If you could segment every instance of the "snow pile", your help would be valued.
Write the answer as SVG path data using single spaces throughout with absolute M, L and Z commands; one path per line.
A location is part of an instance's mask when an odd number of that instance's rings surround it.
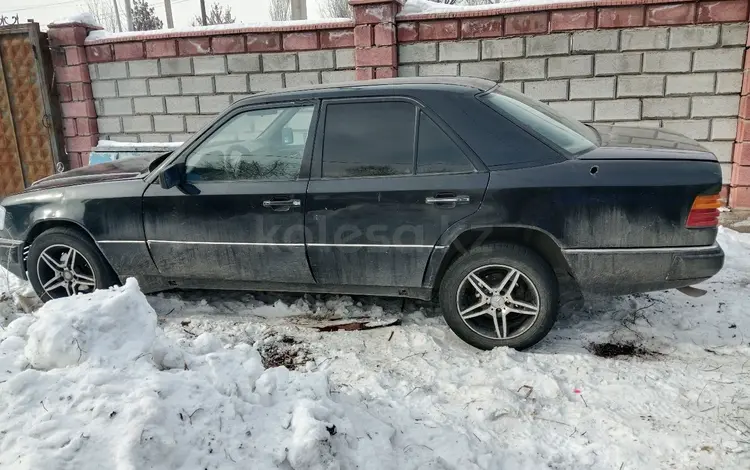
M 92 13 L 88 12 L 79 12 L 67 17 L 61 18 L 52 22 L 49 26 L 63 25 L 68 24 L 84 24 L 92 26 L 100 27 L 101 26 Z
M 477 5 L 461 5 L 440 3 L 427 0 L 407 0 L 401 11 L 397 16 L 404 16 L 414 14 L 423 14 L 446 13 L 468 11 L 481 11 L 530 6 L 566 3 L 573 5 L 580 3 L 573 0 L 499 0 L 495 3 L 491 4 Z
M 72 366 L 85 362 L 95 365 L 116 365 L 121 366 L 150 351 L 155 338 L 156 314 L 139 290 L 137 281 L 130 279 L 116 296 L 110 291 L 96 291 L 84 302 L 75 297 L 56 300 L 45 305 L 37 315 L 39 319 L 28 329 L 28 341 L 24 351 L 32 368 L 45 370 Z
M 246 341 L 225 346 L 211 333 L 190 336 L 166 334 L 157 325 L 157 316 L 132 279 L 124 287 L 49 302 L 34 315 L 16 318 L 0 336 L 0 468 L 37 469 L 239 468 L 268 469 L 287 468 L 296 470 L 414 468 L 498 468 L 508 452 L 483 445 L 460 430 L 428 422 L 418 424 L 429 440 L 408 438 L 414 448 L 404 454 L 401 432 L 394 424 L 410 413 L 394 402 L 387 414 L 372 415 L 360 397 L 332 391 L 326 374 L 319 372 L 299 372 L 280 367 L 265 369 L 259 352 Z M 510 461 L 528 461 L 511 452 Z

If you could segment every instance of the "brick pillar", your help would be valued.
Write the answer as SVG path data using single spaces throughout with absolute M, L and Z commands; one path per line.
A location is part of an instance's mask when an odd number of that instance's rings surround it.
M 729 200 L 729 207 L 734 208 L 750 209 L 750 33 L 749 31 L 745 53 L 743 79 L 741 91 L 741 95 L 736 141 L 734 146 L 732 172 Z
M 84 41 L 89 31 L 102 28 L 81 23 L 49 24 L 48 37 L 52 55 L 54 71 L 54 79 L 61 110 L 67 157 L 66 169 L 79 167 L 87 165 L 91 148 L 97 144 L 99 138 L 94 102 Z
M 403 0 L 348 0 L 353 10 L 355 25 L 354 33 L 356 80 L 367 80 L 375 78 L 392 78 L 397 76 L 398 72 L 396 28 L 395 17 L 403 4 Z

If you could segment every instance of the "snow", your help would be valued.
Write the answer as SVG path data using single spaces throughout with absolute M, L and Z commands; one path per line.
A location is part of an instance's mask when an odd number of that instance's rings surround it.
M 442 13 L 448 13 L 468 11 L 488 11 L 500 9 L 541 5 L 562 4 L 569 4 L 574 5 L 579 2 L 568 0 L 501 0 L 497 3 L 486 5 L 452 5 L 435 2 L 428 0 L 407 0 L 402 9 L 397 16 L 399 17 L 411 15 Z
M 98 22 L 93 15 L 89 12 L 79 12 L 67 17 L 61 18 L 52 22 L 49 26 L 57 25 L 72 24 L 77 23 L 100 27 Z
M 316 20 L 302 20 L 274 21 L 247 23 L 235 23 L 205 26 L 198 26 L 178 28 L 169 28 L 147 31 L 110 32 L 101 30 L 91 31 L 88 35 L 85 42 L 89 44 L 94 42 L 110 40 L 121 40 L 136 37 L 140 38 L 174 36 L 196 33 L 203 33 L 208 34 L 216 32 L 219 33 L 233 30 L 254 28 L 261 29 L 271 29 L 275 30 L 284 28 L 307 27 L 313 27 L 316 25 L 350 25 L 353 21 L 349 18 L 328 18 L 323 22 Z
M 155 338 L 156 316 L 144 296 L 140 295 L 137 282 L 130 278 L 123 288 L 122 295 L 114 295 L 108 291 L 99 291 L 90 296 L 84 304 L 78 298 L 65 299 L 45 305 L 37 321 L 29 327 L 25 355 L 32 368 L 44 370 L 74 366 L 82 362 L 86 362 L 98 365 L 125 365 L 139 356 L 149 352 Z M 116 316 L 107 314 L 116 311 Z M 97 332 L 93 336 L 86 332 Z
M 0 301 L 0 312 L 4 312 L 0 333 L 0 467 L 24 469 L 172 468 L 335 469 L 563 469 L 746 468 L 750 440 L 750 236 L 722 228 L 718 238 L 728 257 L 723 272 L 701 285 L 709 294 L 696 299 L 671 291 L 613 298 L 591 298 L 584 307 L 567 307 L 547 339 L 526 353 L 503 349 L 481 352 L 459 341 L 430 304 L 393 299 L 198 292 L 144 296 L 132 279 L 123 287 L 48 303 L 31 315 L 21 312 L 13 300 Z M 401 326 L 362 331 L 320 333 L 308 322 L 365 317 L 400 317 Z M 601 358 L 588 351 L 590 342 L 630 341 L 655 353 L 641 357 Z M 26 285 L 0 270 L 0 288 L 17 300 Z M 291 355 L 290 369 L 271 362 Z
M 97 147 L 114 147 L 126 149 L 129 148 L 152 147 L 164 147 L 177 148 L 183 145 L 184 142 L 122 142 L 102 139 L 98 141 Z

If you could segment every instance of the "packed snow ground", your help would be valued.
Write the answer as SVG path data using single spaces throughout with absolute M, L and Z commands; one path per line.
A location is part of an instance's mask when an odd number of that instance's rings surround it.
M 722 229 L 719 240 L 727 253 L 725 270 L 702 286 L 710 292 L 697 300 L 673 291 L 636 296 L 590 299 L 584 307 L 566 309 L 548 338 L 527 352 L 500 349 L 482 353 L 457 340 L 431 305 L 390 299 L 202 293 L 143 296 L 133 280 L 121 288 L 49 303 L 31 315 L 22 312 L 36 307 L 27 285 L 0 271 L 0 291 L 8 293 L 0 304 L 0 469 L 236 469 L 582 469 L 746 469 L 750 458 L 750 236 Z M 315 320 L 366 317 L 402 319 L 401 326 L 349 332 L 319 332 L 310 325 Z M 600 358 L 588 351 L 591 343 L 630 341 L 653 354 L 640 357 Z

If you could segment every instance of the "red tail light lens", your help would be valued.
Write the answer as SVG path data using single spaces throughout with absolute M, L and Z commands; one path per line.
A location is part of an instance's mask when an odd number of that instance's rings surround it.
M 720 203 L 718 194 L 714 195 L 707 195 L 697 196 L 695 199 L 687 219 L 686 228 L 701 228 L 714 227 L 718 226 L 719 212 Z

